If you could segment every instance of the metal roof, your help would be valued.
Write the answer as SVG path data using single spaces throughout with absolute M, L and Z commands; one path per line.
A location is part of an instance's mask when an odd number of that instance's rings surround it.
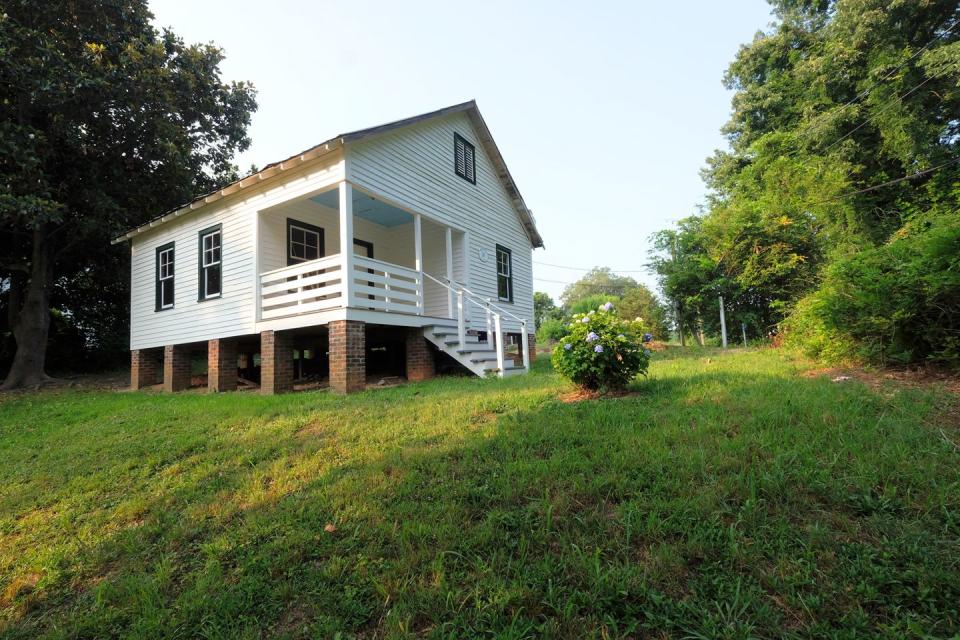
M 260 170 L 233 182 L 220 189 L 204 194 L 149 221 L 130 230 L 113 240 L 113 244 L 117 244 L 225 197 L 340 148 L 344 145 L 372 137 L 427 120 L 463 111 L 467 113 L 479 136 L 479 141 L 489 156 L 500 179 L 517 212 L 534 248 L 543 247 L 543 241 L 537 229 L 532 212 L 526 205 L 474 100 L 466 102 L 407 118 L 368 128 L 341 134 L 278 162 L 270 163 Z

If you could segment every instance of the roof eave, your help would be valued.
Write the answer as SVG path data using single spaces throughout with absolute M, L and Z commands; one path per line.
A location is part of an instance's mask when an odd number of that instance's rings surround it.
M 115 245 L 129 240 L 143 233 L 192 211 L 217 201 L 223 198 L 260 183 L 279 174 L 300 166 L 309 161 L 324 155 L 342 146 L 343 139 L 338 137 L 319 144 L 298 154 L 281 161 L 268 165 L 261 170 L 235 181 L 216 191 L 200 196 L 188 203 L 159 216 L 114 238 L 110 243 Z

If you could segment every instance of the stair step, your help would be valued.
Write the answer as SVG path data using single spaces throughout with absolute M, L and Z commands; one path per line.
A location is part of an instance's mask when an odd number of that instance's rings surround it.
M 448 346 L 452 346 L 459 345 L 460 343 L 459 339 L 455 339 L 451 340 L 445 340 L 444 344 Z M 466 339 L 465 345 L 472 345 L 479 344 L 475 337 L 472 341 L 469 335 Z

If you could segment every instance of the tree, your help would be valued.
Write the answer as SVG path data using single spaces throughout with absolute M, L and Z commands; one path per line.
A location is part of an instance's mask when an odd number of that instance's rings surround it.
M 654 267 L 680 324 L 701 323 L 710 331 L 717 295 L 723 295 L 732 319 L 749 323 L 756 336 L 775 329 L 802 308 L 807 317 L 793 326 L 824 326 L 825 301 L 841 301 L 829 291 L 815 292 L 843 281 L 839 274 L 869 263 L 853 256 L 892 256 L 893 250 L 882 249 L 908 235 L 920 237 L 918 220 L 929 226 L 943 223 L 936 210 L 956 210 L 960 203 L 954 186 L 960 179 L 960 64 L 960 6 L 953 0 L 890 2 L 886 0 L 770 0 L 779 23 L 741 48 L 725 75 L 726 86 L 734 91 L 732 118 L 724 128 L 730 149 L 713 154 L 703 175 L 709 190 L 705 212 L 658 234 Z M 888 296 L 889 305 L 877 307 L 890 316 L 873 324 L 916 333 L 920 324 L 902 323 L 901 318 L 926 316 L 909 307 L 893 303 L 904 296 Z M 922 355 L 935 348 L 925 336 L 897 334 L 897 343 L 912 345 L 903 352 Z M 879 269 L 862 268 L 853 280 L 861 290 L 873 290 L 866 278 L 893 277 Z M 951 315 L 943 312 L 927 335 L 949 334 Z M 952 283 L 947 274 L 931 273 L 927 279 Z
M 616 308 L 621 318 L 627 320 L 641 319 L 640 324 L 644 332 L 650 332 L 657 340 L 666 340 L 669 336 L 668 315 L 666 309 L 646 286 L 640 285 L 635 288 L 629 289 L 619 301 Z
M 45 358 L 52 306 L 59 301 L 67 318 L 89 311 L 103 321 L 103 305 L 77 303 L 73 295 L 106 296 L 112 301 L 125 298 L 124 249 L 110 247 L 111 236 L 237 177 L 232 156 L 250 145 L 246 130 L 256 106 L 254 89 L 248 83 L 223 83 L 220 78 L 221 50 L 212 45 L 187 45 L 170 30 L 159 32 L 150 25 L 151 15 L 144 0 L 119 3 L 97 0 L 83 2 L 13 0 L 5 3 L 0 23 L 0 78 L 5 94 L 0 104 L 0 222 L 6 229 L 0 240 L 0 281 L 17 350 L 3 387 L 9 388 L 45 382 Z M 124 315 L 110 306 L 111 315 Z
M 637 282 L 629 276 L 621 276 L 614 273 L 607 267 L 595 267 L 589 271 L 577 281 L 567 286 L 561 295 L 561 299 L 565 307 L 571 308 L 580 300 L 589 296 L 601 294 L 618 297 L 622 295 L 626 290 L 637 286 Z
M 561 319 L 563 315 L 562 310 L 556 306 L 551 296 L 543 292 L 534 292 L 534 315 L 535 327 L 538 331 L 546 319 Z

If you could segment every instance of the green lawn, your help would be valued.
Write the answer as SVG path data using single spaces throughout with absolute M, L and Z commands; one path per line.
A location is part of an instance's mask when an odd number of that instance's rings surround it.
M 692 353 L 657 357 L 635 397 L 574 403 L 557 400 L 571 388 L 552 373 L 544 357 L 531 376 L 500 380 L 443 379 L 340 398 L 321 391 L 265 398 L 247 392 L 221 395 L 82 392 L 41 393 L 0 399 L 0 637 L 102 638 L 419 637 L 690 637 L 956 637 L 960 629 L 960 454 L 960 427 L 950 406 L 957 398 L 940 389 L 877 388 L 798 375 L 809 366 L 777 351 Z

